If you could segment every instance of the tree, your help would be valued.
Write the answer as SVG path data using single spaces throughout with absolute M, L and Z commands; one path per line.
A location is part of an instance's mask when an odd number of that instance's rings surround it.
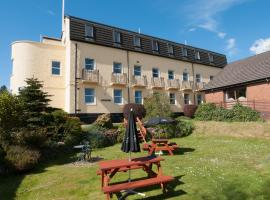
M 4 85 L 0 87 L 0 94 L 4 92 L 7 92 L 8 91 L 6 86 Z
M 25 80 L 27 84 L 23 89 L 21 89 L 19 93 L 19 97 L 22 101 L 24 104 L 24 112 L 26 116 L 27 121 L 27 125 L 31 127 L 40 126 L 42 126 L 44 121 L 44 112 L 48 111 L 49 109 L 49 103 L 50 99 L 47 97 L 51 97 L 46 92 L 42 91 L 43 85 L 37 78 L 29 78 Z
M 144 106 L 146 110 L 146 118 L 148 119 L 152 117 L 156 117 L 160 116 L 165 117 L 169 117 L 173 114 L 172 113 L 169 102 L 169 98 L 164 94 L 155 92 L 153 95 L 145 99 L 144 100 Z

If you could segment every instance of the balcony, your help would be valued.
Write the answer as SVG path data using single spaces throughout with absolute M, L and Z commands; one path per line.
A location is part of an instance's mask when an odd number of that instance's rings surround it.
M 112 73 L 111 77 L 111 81 L 110 85 L 125 86 L 126 86 L 127 82 L 127 74 L 123 73 L 125 74 L 116 73 Z
M 165 85 L 164 78 L 162 77 L 158 78 L 160 77 L 152 77 L 151 81 L 151 85 L 152 89 L 161 89 L 165 87 Z
M 201 82 L 199 83 L 195 83 L 195 88 L 193 89 L 197 92 L 202 91 L 205 87 L 206 83 L 205 82 Z
M 147 80 L 146 76 L 133 76 L 132 79 L 132 87 L 139 87 L 143 88 L 147 87 Z
M 181 90 L 184 91 L 190 91 L 191 90 L 192 92 L 193 88 L 193 85 L 191 81 L 182 81 L 181 86 Z
M 179 83 L 179 79 L 168 79 L 167 82 L 167 89 L 170 90 L 178 90 L 180 87 Z
M 99 71 L 97 70 L 91 70 L 83 69 L 82 72 L 82 81 L 85 83 L 93 83 L 98 84 L 99 82 Z

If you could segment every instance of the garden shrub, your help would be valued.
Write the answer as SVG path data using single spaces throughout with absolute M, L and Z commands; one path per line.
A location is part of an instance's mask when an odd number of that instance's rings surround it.
M 39 151 L 35 150 L 32 150 L 26 147 L 22 146 L 9 146 L 7 150 L 5 160 L 17 171 L 21 171 L 19 172 L 26 171 L 27 171 L 33 168 L 37 164 L 40 157 L 40 155 Z
M 257 121 L 261 119 L 259 112 L 258 112 L 254 110 L 249 107 L 244 106 L 239 103 L 235 105 L 234 106 L 231 110 L 232 114 L 232 121 L 246 122 L 249 121 Z
M 213 115 L 215 115 L 216 109 L 217 108 L 215 104 L 213 103 L 202 103 L 204 104 L 200 104 L 197 109 L 194 116 L 196 117 L 194 118 L 198 120 L 205 121 L 212 120 L 213 119 Z
M 117 131 L 118 131 L 117 142 L 118 143 L 124 142 L 123 141 L 125 134 L 126 129 L 123 123 L 122 123 L 120 124 L 119 125 Z
M 109 129 L 113 127 L 113 126 L 110 114 L 108 113 L 104 113 L 106 114 L 103 114 L 99 116 L 98 117 L 94 123 L 96 125 L 104 128 L 108 128 Z
M 189 135 L 192 134 L 192 133 L 195 128 L 193 121 L 189 119 L 186 119 L 182 117 L 179 117 L 176 119 L 177 123 L 176 128 L 177 132 L 176 130 L 177 137 L 184 137 Z
M 128 116 L 130 112 L 131 108 L 133 109 L 135 116 L 139 118 L 140 119 L 144 118 L 146 115 L 146 111 L 145 107 L 141 104 L 129 103 L 131 104 L 126 104 L 123 109 L 124 118 L 127 119 L 128 119 Z
M 183 110 L 184 114 L 184 116 L 191 118 L 194 117 L 195 111 L 196 113 L 197 105 L 189 104 L 191 105 L 185 105 Z

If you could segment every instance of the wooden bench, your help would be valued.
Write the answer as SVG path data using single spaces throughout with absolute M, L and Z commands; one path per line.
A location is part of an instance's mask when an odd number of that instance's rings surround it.
M 166 184 L 169 182 L 173 181 L 175 179 L 171 176 L 159 175 L 159 176 L 142 180 L 135 181 L 124 183 L 117 184 L 106 186 L 105 185 L 102 189 L 105 194 L 107 194 L 107 200 L 109 200 L 112 194 L 118 192 L 125 190 L 141 188 L 154 185 L 160 184 L 162 189 L 163 189 L 163 192 L 166 192 Z
M 126 171 L 131 170 L 143 168 L 143 166 L 131 166 L 129 167 L 122 167 L 117 171 L 120 172 L 128 172 Z M 99 169 L 99 171 L 98 169 L 96 173 L 98 174 L 96 175 L 101 175 L 102 173 L 103 172 Z M 108 173 L 112 173 L 113 170 L 112 170 Z

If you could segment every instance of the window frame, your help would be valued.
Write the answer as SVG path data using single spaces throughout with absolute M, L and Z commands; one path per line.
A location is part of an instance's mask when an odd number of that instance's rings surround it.
M 84 103 L 87 105 L 96 105 L 96 92 L 95 88 L 84 88 Z M 91 102 L 87 102 L 86 99 L 87 96 L 92 97 L 93 97 L 93 100 L 95 101 Z M 88 95 L 86 94 L 86 90 L 93 90 L 93 94 L 92 95 Z
M 183 72 L 182 75 L 182 81 L 189 81 L 189 73 L 187 72 Z M 185 78 L 184 74 L 188 75 L 187 76 L 187 80 L 184 80 L 184 76 Z
M 200 60 L 201 59 L 200 56 L 200 52 L 199 51 L 195 51 L 195 58 L 196 60 Z
M 122 44 L 122 36 L 121 32 L 115 30 L 113 33 L 113 42 L 116 44 Z
M 113 62 L 113 74 L 123 74 L 123 66 L 121 62 Z M 120 73 L 116 72 L 115 71 L 115 65 L 119 65 L 118 64 L 121 66 L 120 70 L 121 68 L 121 72 Z
M 152 40 L 152 51 L 157 52 L 159 52 L 159 42 L 156 40 Z
M 169 93 L 169 99 L 170 103 L 169 101 L 170 105 L 176 105 L 176 94 L 174 93 Z M 172 94 L 173 96 L 174 97 L 171 96 Z M 173 100 L 173 101 L 172 102 L 172 100 Z
M 188 49 L 184 47 L 182 48 L 183 56 L 184 57 L 188 57 Z
M 186 93 L 184 93 L 184 105 L 190 105 L 190 94 Z M 188 103 L 186 103 L 186 100 L 188 100 Z M 188 98 L 189 99 L 186 99 L 186 95 Z
M 168 43 L 168 52 L 170 56 L 174 56 L 174 45 Z
M 202 78 L 200 73 L 199 75 L 198 72 L 195 76 L 196 83 L 201 83 L 202 82 Z M 199 81 L 198 82 L 198 80 L 199 80 Z
M 133 45 L 138 48 L 141 48 L 141 37 L 137 35 L 135 35 L 133 39 Z M 137 41 L 139 41 L 139 45 L 136 44 L 136 38 L 140 39 Z
M 175 74 L 173 70 L 168 70 L 168 80 L 174 80 L 175 78 Z M 172 78 L 169 76 L 171 75 L 170 72 L 172 72 Z
M 51 75 L 54 76 L 61 76 L 61 62 L 56 60 L 52 60 L 51 63 Z M 59 74 L 55 74 L 53 73 L 53 69 L 55 69 L 59 70 Z M 59 68 L 58 68 L 54 66 L 53 67 L 53 63 L 59 63 Z
M 113 100 L 114 104 L 121 105 L 123 105 L 124 104 L 123 99 L 123 90 L 121 89 L 114 89 L 113 92 Z M 121 103 L 117 103 L 115 100 L 115 98 L 121 98 Z M 121 96 L 116 96 L 115 93 L 117 91 L 121 91 Z
M 85 38 L 88 39 L 94 39 L 95 37 L 95 30 L 94 26 L 89 24 L 85 24 Z M 88 36 L 87 32 L 88 33 L 87 27 L 91 28 L 88 30 L 90 30 L 90 34 Z
M 143 95 L 141 90 L 135 90 L 134 93 L 134 101 L 136 104 L 143 104 Z M 140 93 L 140 97 L 137 97 L 136 94 L 137 93 L 139 92 Z M 140 99 L 140 103 L 137 103 L 136 100 L 136 99 Z
M 196 97 L 197 103 L 196 101 L 197 105 L 199 105 L 203 103 L 203 101 L 202 94 L 197 94 Z M 200 99 L 200 103 L 199 100 L 199 99 Z M 199 97 L 201 98 L 197 98 Z
M 133 75 L 139 77 L 143 76 L 141 74 L 141 66 L 139 65 L 134 65 L 133 70 Z M 135 70 L 135 68 L 140 68 L 139 73 L 140 71 L 140 75 L 136 75 L 135 71 L 136 72 L 137 71 L 138 73 L 138 70 Z
M 153 69 L 152 67 L 152 77 L 154 78 L 160 78 L 160 72 L 159 68 L 154 67 Z M 156 74 L 158 74 L 158 76 L 156 77 L 154 75 L 154 69 L 155 70 L 157 70 L 157 73 L 155 73 Z
M 209 62 L 211 63 L 214 63 L 214 55 L 210 53 L 208 54 L 209 58 Z
M 94 71 L 96 68 L 95 64 L 95 60 L 91 58 L 87 57 L 86 59 L 85 57 L 85 65 L 84 66 L 85 70 Z M 87 64 L 89 66 L 91 65 L 86 63 L 86 60 L 92 60 L 93 62 L 93 69 L 87 69 Z

